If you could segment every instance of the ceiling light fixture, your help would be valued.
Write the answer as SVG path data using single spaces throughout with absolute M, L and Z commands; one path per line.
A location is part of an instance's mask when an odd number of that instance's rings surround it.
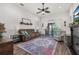
M 49 7 L 45 7 L 45 5 L 44 7 L 45 3 L 42 3 L 42 8 L 39 8 L 37 9 L 41 11 L 35 13 L 37 14 L 42 13 L 44 15 L 46 13 L 50 13 L 50 11 L 48 11 Z

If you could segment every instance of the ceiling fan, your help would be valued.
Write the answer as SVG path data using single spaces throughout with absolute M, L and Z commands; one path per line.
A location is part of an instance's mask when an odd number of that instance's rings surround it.
M 46 4 L 42 3 L 42 7 L 43 5 L 42 9 L 40 8 L 37 9 L 41 11 L 35 13 L 37 14 L 42 13 L 44 16 L 44 13 L 50 13 L 50 11 L 48 11 L 49 7 L 45 7 L 44 5 Z

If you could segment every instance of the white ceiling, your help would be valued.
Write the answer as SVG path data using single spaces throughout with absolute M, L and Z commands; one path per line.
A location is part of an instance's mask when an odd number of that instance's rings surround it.
M 42 8 L 42 4 L 40 3 L 24 3 L 24 6 L 22 6 L 19 4 L 17 5 L 23 8 L 29 12 L 35 15 L 42 16 L 44 16 L 54 14 L 60 14 L 66 12 L 68 12 L 69 7 L 70 9 L 71 3 L 45 3 L 45 7 L 49 7 L 49 9 L 48 10 L 52 12 L 48 14 L 47 12 L 45 15 L 43 15 L 40 13 L 41 14 L 36 14 L 36 12 L 40 11 L 36 8 Z

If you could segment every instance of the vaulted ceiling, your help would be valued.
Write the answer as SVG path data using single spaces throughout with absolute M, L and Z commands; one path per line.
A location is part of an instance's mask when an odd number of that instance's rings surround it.
M 42 4 L 40 3 L 22 3 L 25 5 L 23 6 L 18 3 L 17 5 L 22 8 L 23 8 L 29 12 L 35 15 L 40 16 L 46 16 L 47 14 L 47 16 L 52 14 L 52 15 L 56 14 L 60 14 L 63 13 L 68 12 L 72 4 L 70 3 L 45 3 L 45 7 L 49 7 L 49 9 L 47 9 L 51 12 L 49 13 L 45 13 L 45 15 L 42 15 L 42 13 L 36 14 L 36 12 L 40 11 L 36 8 L 42 8 Z

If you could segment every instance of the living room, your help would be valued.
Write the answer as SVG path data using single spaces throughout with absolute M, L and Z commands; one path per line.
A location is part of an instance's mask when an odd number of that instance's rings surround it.
M 71 44 L 71 38 L 70 38 L 71 37 L 71 30 L 70 30 L 70 25 L 73 23 L 74 20 L 73 20 L 73 14 L 76 9 L 78 7 L 78 4 L 77 3 L 0 3 L 0 23 L 3 24 L 2 28 L 4 29 L 1 31 L 1 35 L 2 37 L 0 38 L 1 41 L 0 43 L 1 43 L 1 45 L 5 45 L 8 46 L 8 47 L 5 48 L 3 47 L 3 48 L 0 48 L 1 51 L 0 51 L 0 54 L 12 54 L 12 55 L 19 55 L 20 54 L 23 55 L 24 54 L 24 55 L 32 54 L 32 55 L 36 55 L 37 54 L 37 55 L 43 55 L 44 54 L 44 55 L 72 55 L 72 51 L 70 51 L 70 48 L 69 49 L 70 45 L 73 45 Z M 50 41 L 48 39 L 52 39 L 53 40 L 53 44 L 49 44 L 51 46 L 50 48 L 51 48 L 51 49 L 43 49 L 43 48 L 39 47 L 39 44 L 38 43 L 40 43 L 40 45 L 44 46 L 43 45 L 45 46 L 49 46 L 47 44 L 52 41 L 51 40 Z M 30 46 L 30 44 L 34 43 L 35 44 L 36 43 L 36 45 L 38 45 L 38 48 L 34 46 L 32 47 Z M 2 42 L 5 42 L 7 40 L 10 39 L 10 43 L 5 43 L 5 44 L 2 44 Z M 47 43 L 45 43 L 45 41 L 43 42 L 43 40 L 42 39 L 46 39 L 46 41 Z M 64 43 L 62 43 L 62 40 L 65 42 L 65 47 L 64 47 Z M 9 49 L 9 50 L 11 50 L 11 51 L 8 51 L 8 49 L 7 48 L 10 48 L 11 47 L 11 49 Z M 56 36 L 55 38 L 53 38 L 53 36 Z M 42 51 L 42 49 L 47 51 Z M 29 44 L 30 47 L 27 46 Z M 31 49 L 34 48 L 33 51 Z M 66 52 L 64 52 L 65 50 L 66 49 Z M 7 38 L 4 38 L 4 37 L 7 37 Z M 53 40 L 53 39 L 56 39 L 56 40 Z M 24 47 L 27 47 L 27 48 L 24 48 Z M 60 33 L 62 33 L 61 35 Z M 58 42 L 60 42 L 59 44 Z M 6 44 L 8 44 L 8 45 L 6 45 Z M 9 47 L 8 45 L 10 45 Z M 61 46 L 63 46 L 63 48 Z M 51 48 L 51 47 L 53 47 L 53 48 Z M 35 50 L 35 48 L 37 49 Z M 60 48 L 59 50 L 58 48 Z M 54 50 L 53 52 L 52 50 Z M 37 51 L 39 51 L 38 53 Z M 43 44 L 46 44 L 46 45 Z M 43 47 L 46 48 L 46 47 Z M 67 47 L 67 48 L 64 48 Z M 11 53 L 8 53 L 11 52 Z M 68 40 L 68 39 L 70 39 Z M 27 44 L 25 45 L 25 44 Z M 60 45 L 58 46 L 58 45 Z M 20 47 L 18 48 L 18 47 Z M 53 49 L 51 50 L 51 49 Z M 36 50 L 38 50 L 36 51 Z M 62 52 L 62 51 L 64 51 Z M 78 13 L 77 13 L 78 14 Z M 53 31 L 52 31 L 53 30 Z M 25 34 L 25 35 L 24 34 Z M 62 38 L 63 37 L 63 38 Z M 38 41 L 37 40 L 38 40 Z M 40 42 L 39 41 L 40 41 Z M 42 41 L 42 42 L 41 41 Z M 56 42 L 55 41 L 56 41 Z M 36 42 L 37 42 L 37 43 Z M 52 45 L 52 46 L 51 46 Z M 54 45 L 54 46 L 53 46 Z M 24 46 L 24 47 L 23 47 Z M 60 47 L 59 47 L 60 46 Z M 68 46 L 69 46 L 69 47 Z M 35 47 L 35 48 L 34 47 Z M 41 49 L 40 48 L 41 48 Z M 7 50 L 6 49 L 7 49 Z M 40 50 L 39 50 L 40 49 Z M 57 49 L 58 49 L 58 50 Z M 23 51 L 24 50 L 24 51 Z M 7 52 L 6 52 L 7 51 Z M 34 51 L 34 52 L 33 52 Z M 51 52 L 52 51 L 52 52 Z M 46 53 L 47 52 L 47 53 Z

